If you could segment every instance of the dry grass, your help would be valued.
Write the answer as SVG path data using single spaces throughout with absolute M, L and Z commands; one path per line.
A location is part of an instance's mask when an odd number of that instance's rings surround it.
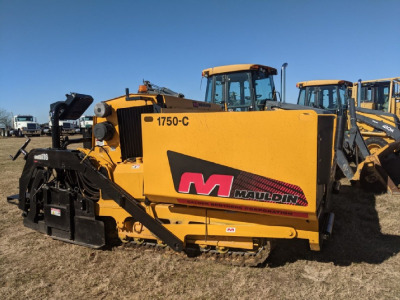
M 301 240 L 280 242 L 264 268 L 240 268 L 168 254 L 116 248 L 110 251 L 94 250 L 58 241 L 24 227 L 18 207 L 6 203 L 6 196 L 18 193 L 18 180 L 24 164 L 23 158 L 11 163 L 7 155 L 14 154 L 24 139 L 4 138 L 0 141 L 0 168 L 2 175 L 0 183 L 0 293 L 3 299 L 36 298 L 73 298 L 126 298 L 141 299 L 168 298 L 181 299 L 236 298 L 251 299 L 268 297 L 286 299 L 303 298 L 322 299 L 400 299 L 400 217 L 399 198 L 386 195 L 376 196 L 362 192 L 345 182 L 340 195 L 334 196 L 334 209 L 336 216 L 333 238 L 326 244 L 323 252 L 310 252 L 307 243 Z M 29 149 L 50 146 L 50 137 L 32 138 Z

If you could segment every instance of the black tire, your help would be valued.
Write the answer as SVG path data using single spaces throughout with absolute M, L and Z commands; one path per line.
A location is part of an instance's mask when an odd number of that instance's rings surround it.
M 105 236 L 106 244 L 105 248 L 116 246 L 118 246 L 122 243 L 118 236 L 118 233 L 115 219 L 111 217 L 99 217 L 99 221 L 100 220 L 104 222 Z
M 365 142 L 371 154 L 372 154 L 379 149 L 385 147 L 389 143 L 382 138 L 378 137 L 371 137 L 367 139 L 366 138 Z
M 362 189 L 367 192 L 377 194 L 381 194 L 387 192 L 387 186 L 380 181 L 378 177 L 376 177 L 374 173 L 367 169 L 362 169 L 364 170 L 361 170 L 360 178 L 359 182 Z

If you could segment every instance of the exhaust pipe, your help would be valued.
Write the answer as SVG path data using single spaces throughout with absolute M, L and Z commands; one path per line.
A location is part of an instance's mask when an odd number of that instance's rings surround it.
M 323 233 L 323 239 L 325 240 L 329 239 L 329 238 L 332 234 L 333 227 L 334 221 L 334 217 L 335 219 L 334 213 L 329 213 L 326 224 L 326 227 Z
M 359 79 L 358 82 L 357 98 L 357 106 L 360 107 L 361 105 L 361 81 L 363 80 Z
M 282 102 L 285 103 L 286 101 L 286 68 L 288 65 L 288 63 L 284 63 L 281 68 L 281 92 Z
M 61 111 L 67 107 L 63 101 L 59 101 L 54 103 L 50 105 L 50 110 L 52 126 L 51 127 L 52 143 L 52 147 L 55 149 L 61 149 L 61 139 L 60 141 L 61 135 L 61 129 L 59 125 L 59 120 L 60 120 L 59 116 Z

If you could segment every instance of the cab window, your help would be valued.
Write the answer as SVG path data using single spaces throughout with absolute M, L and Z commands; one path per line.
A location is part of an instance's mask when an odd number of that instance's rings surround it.
M 254 74 L 253 72 L 254 80 L 254 86 L 257 104 L 260 104 L 265 103 L 266 100 L 274 100 L 274 88 L 273 83 L 272 76 L 264 73 L 262 72 L 255 72 Z
M 325 109 L 337 109 L 338 107 L 338 102 L 337 87 L 335 86 L 327 86 L 323 88 L 322 87 L 320 92 L 321 98 L 320 102 L 319 100 L 320 108 L 321 106 Z
M 315 87 L 308 87 L 307 90 L 306 106 L 319 107 L 317 106 L 316 97 L 317 99 L 316 95 L 317 91 L 316 91 Z
M 215 86 L 214 97 L 214 101 L 212 102 L 219 104 L 223 104 L 223 93 L 224 95 L 223 86 L 223 79 L 221 75 L 217 75 L 219 76 L 215 76 Z
M 390 82 L 378 82 L 380 83 L 368 84 L 366 85 L 361 88 L 361 102 L 373 102 L 375 105 L 375 109 L 380 110 L 387 112 L 388 112 L 389 108 L 389 90 L 390 90 L 389 86 Z
M 211 103 L 212 101 L 212 93 L 213 81 L 213 77 L 209 77 L 208 79 L 207 77 L 207 84 L 206 91 L 205 102 L 207 102 Z
M 339 87 L 339 101 L 341 105 L 341 106 L 346 107 L 347 105 L 348 99 L 348 95 L 350 91 L 351 90 L 346 88 L 348 87 L 342 85 L 342 86 Z
M 306 99 L 306 88 L 301 88 L 299 93 L 298 104 L 299 105 L 307 106 L 306 105 L 305 101 Z
M 234 73 L 226 75 L 226 81 L 228 85 L 227 89 L 228 95 L 228 109 L 235 111 L 242 111 L 247 110 L 252 107 L 252 103 L 250 87 L 250 72 L 244 72 L 242 73 Z

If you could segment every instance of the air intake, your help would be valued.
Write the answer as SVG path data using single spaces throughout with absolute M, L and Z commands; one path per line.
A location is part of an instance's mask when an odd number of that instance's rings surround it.
M 141 126 L 141 114 L 146 113 L 154 113 L 154 108 L 152 104 L 147 106 L 143 106 L 133 107 L 127 108 L 117 109 L 118 125 L 119 125 L 120 141 L 122 160 L 125 160 L 129 158 L 139 157 L 143 157 L 142 137 Z

